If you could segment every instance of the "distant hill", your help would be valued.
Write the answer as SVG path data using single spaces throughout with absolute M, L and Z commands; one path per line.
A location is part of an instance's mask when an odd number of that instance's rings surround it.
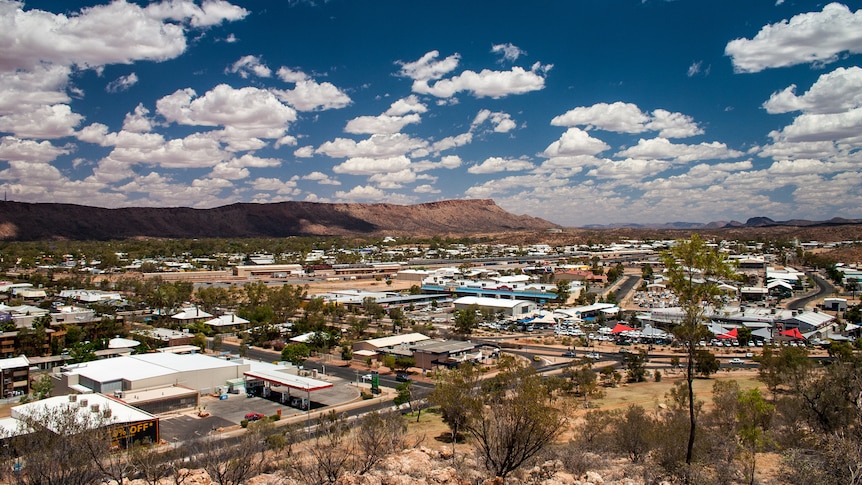
M 785 221 L 775 221 L 767 217 L 754 217 L 749 219 L 744 223 L 736 221 L 718 221 L 707 223 L 679 222 L 647 224 L 633 223 L 623 223 L 604 225 L 593 225 L 583 226 L 584 229 L 616 229 L 620 228 L 641 229 L 715 229 L 783 227 L 822 227 L 842 225 L 862 225 L 862 219 L 833 218 L 826 221 L 815 221 L 800 219 L 793 219 Z
M 0 202 L 0 240 L 42 240 L 46 239 L 105 240 L 146 237 L 155 238 L 169 238 L 327 236 L 415 235 L 419 236 L 460 235 L 514 231 L 539 231 L 560 227 L 550 222 L 526 215 L 514 215 L 501 209 L 491 200 L 451 200 L 415 205 L 373 204 L 335 204 L 304 202 L 285 202 L 265 204 L 239 203 L 210 209 L 137 207 L 111 209 L 69 204 L 42 203 Z

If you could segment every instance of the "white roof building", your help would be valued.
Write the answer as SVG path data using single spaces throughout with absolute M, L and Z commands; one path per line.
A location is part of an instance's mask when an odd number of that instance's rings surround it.
M 398 347 L 405 347 L 431 338 L 420 333 L 405 334 L 368 340 L 354 343 L 353 350 L 378 352 L 379 350 L 392 349 Z
M 213 315 L 201 310 L 197 307 L 192 307 L 188 308 L 185 308 L 181 311 L 171 316 L 172 319 L 177 320 L 181 322 L 185 322 L 199 320 L 207 318 L 213 317 Z
M 206 321 L 205 324 L 215 328 L 224 327 L 229 327 L 237 325 L 243 325 L 249 323 L 249 321 L 232 313 L 228 314 L 225 314 L 215 318 Z
M 505 315 L 513 317 L 521 317 L 535 312 L 537 308 L 537 304 L 531 301 L 514 299 L 466 296 L 454 300 L 453 304 L 456 309 L 465 309 L 473 305 L 483 308 L 492 309 L 496 311 L 502 311 Z
M 800 332 L 805 333 L 816 331 L 820 331 L 835 321 L 835 316 L 814 311 L 816 312 L 799 312 L 789 318 L 783 320 L 782 322 L 786 328 L 798 328 Z
M 62 298 L 70 298 L 81 302 L 90 303 L 106 301 L 120 301 L 123 299 L 119 292 L 111 292 L 96 290 L 72 289 L 74 290 L 62 290 L 59 296 Z
M 112 393 L 119 390 L 128 393 L 147 388 L 175 386 L 182 386 L 208 394 L 215 387 L 223 386 L 228 379 L 243 378 L 243 372 L 248 370 L 248 365 L 240 362 L 199 354 L 150 353 L 100 360 L 67 366 L 61 368 L 61 381 L 70 391 Z

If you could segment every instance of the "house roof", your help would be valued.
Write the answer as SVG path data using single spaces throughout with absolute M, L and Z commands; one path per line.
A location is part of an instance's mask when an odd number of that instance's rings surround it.
M 206 312 L 195 307 L 193 308 L 186 308 L 170 317 L 176 320 L 193 320 L 212 317 L 213 315 Z
M 368 340 L 365 342 L 377 348 L 384 348 L 404 344 L 413 344 L 421 341 L 431 339 L 429 337 L 419 333 L 412 333 L 408 334 L 396 335 L 392 336 Z
M 215 327 L 229 326 L 249 323 L 249 321 L 245 319 L 234 314 L 226 314 L 206 321 L 205 324 Z

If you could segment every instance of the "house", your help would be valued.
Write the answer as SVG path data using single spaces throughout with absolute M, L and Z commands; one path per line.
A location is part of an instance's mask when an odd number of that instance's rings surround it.
M 197 307 L 192 307 L 188 308 L 185 308 L 181 311 L 171 316 L 173 320 L 181 324 L 187 324 L 201 322 L 213 317 L 213 315 L 201 310 Z
M 203 323 L 213 328 L 213 330 L 224 333 L 236 330 L 249 323 L 249 321 L 232 313 L 228 313 L 206 321 Z
M 365 357 L 369 357 L 381 354 L 390 353 L 394 350 L 398 350 L 403 351 L 408 350 L 410 346 L 422 341 L 429 340 L 429 337 L 419 333 L 406 334 L 367 340 L 354 343 L 353 345 L 354 355 L 359 355 Z

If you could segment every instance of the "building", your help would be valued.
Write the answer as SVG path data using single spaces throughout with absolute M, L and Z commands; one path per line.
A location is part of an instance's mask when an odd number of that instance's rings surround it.
M 826 330 L 836 320 L 835 316 L 816 311 L 810 312 L 798 311 L 800 312 L 793 311 L 790 317 L 781 321 L 784 329 L 798 328 L 801 333 L 808 333 L 817 331 L 822 332 Z
M 233 331 L 244 327 L 249 321 L 232 313 L 229 313 L 203 322 L 214 330 L 221 333 Z
M 411 333 L 409 334 L 395 335 L 393 336 L 367 340 L 354 343 L 353 346 L 354 354 L 365 357 L 388 353 L 394 350 L 407 350 L 414 344 L 431 338 L 419 333 Z
M 846 311 L 848 307 L 847 300 L 842 298 L 825 298 L 823 301 L 823 307 L 825 310 L 836 311 Z
M 82 289 L 76 290 L 62 290 L 59 295 L 62 298 L 75 300 L 82 303 L 113 302 L 119 302 L 123 300 L 122 296 L 117 292 L 112 292 L 97 290 L 86 290 Z
M 191 307 L 189 308 L 185 308 L 181 311 L 171 316 L 171 319 L 180 324 L 186 324 L 198 322 L 202 322 L 213 317 L 213 315 L 206 312 L 197 307 Z
M 98 392 L 105 394 L 134 398 L 136 392 L 174 387 L 186 388 L 201 394 L 210 394 L 225 386 L 229 380 L 242 378 L 244 372 L 249 370 L 249 365 L 237 360 L 229 360 L 201 354 L 179 354 L 167 353 L 157 353 L 139 354 L 64 366 L 61 370 L 54 388 L 59 392 L 77 392 L 81 393 Z
M 30 362 L 26 356 L 22 355 L 21 356 L 12 358 L 0 359 L 0 374 L 2 374 L 2 397 L 7 398 L 29 394 L 30 389 L 29 384 L 30 376 L 29 372 L 30 366 Z
M 14 436 L 35 432 L 31 426 L 35 420 L 44 425 L 49 431 L 60 433 L 65 431 L 57 427 L 69 422 L 65 419 L 49 419 L 55 415 L 73 414 L 80 425 L 95 426 L 110 430 L 113 446 L 124 447 L 137 442 L 158 443 L 160 438 L 159 429 L 159 419 L 151 414 L 99 393 L 78 394 L 57 396 L 12 407 L 10 417 L 0 419 L 0 427 L 6 436 Z
M 765 300 L 769 292 L 769 288 L 765 287 L 743 287 L 739 289 L 740 293 L 740 298 L 745 301 L 761 301 Z
M 479 362 L 482 358 L 486 357 L 480 349 L 480 345 L 469 341 L 449 340 L 426 340 L 410 346 L 417 367 L 423 370 L 429 370 L 440 366 L 453 367 L 465 362 Z
M 300 264 L 255 264 L 253 265 L 240 265 L 234 267 L 233 272 L 234 276 L 244 278 L 270 278 L 274 279 L 281 278 L 286 278 L 289 276 L 300 276 L 304 275 L 304 270 Z
M 536 311 L 537 307 L 536 302 L 525 300 L 496 298 L 469 296 L 464 296 L 453 301 L 456 310 L 461 309 L 466 309 L 474 305 L 478 306 L 479 310 L 488 310 L 492 311 L 496 314 L 501 314 L 507 317 L 515 318 L 519 318 L 532 313 Z
M 590 305 L 556 309 L 554 312 L 555 316 L 562 316 L 562 318 L 569 318 L 577 320 L 592 321 L 601 314 L 607 317 L 612 317 L 618 314 L 621 309 L 615 305 L 610 303 L 595 303 Z
M 187 332 L 164 328 L 154 328 L 143 330 L 133 330 L 132 333 L 153 348 L 182 346 L 191 344 L 193 335 Z

